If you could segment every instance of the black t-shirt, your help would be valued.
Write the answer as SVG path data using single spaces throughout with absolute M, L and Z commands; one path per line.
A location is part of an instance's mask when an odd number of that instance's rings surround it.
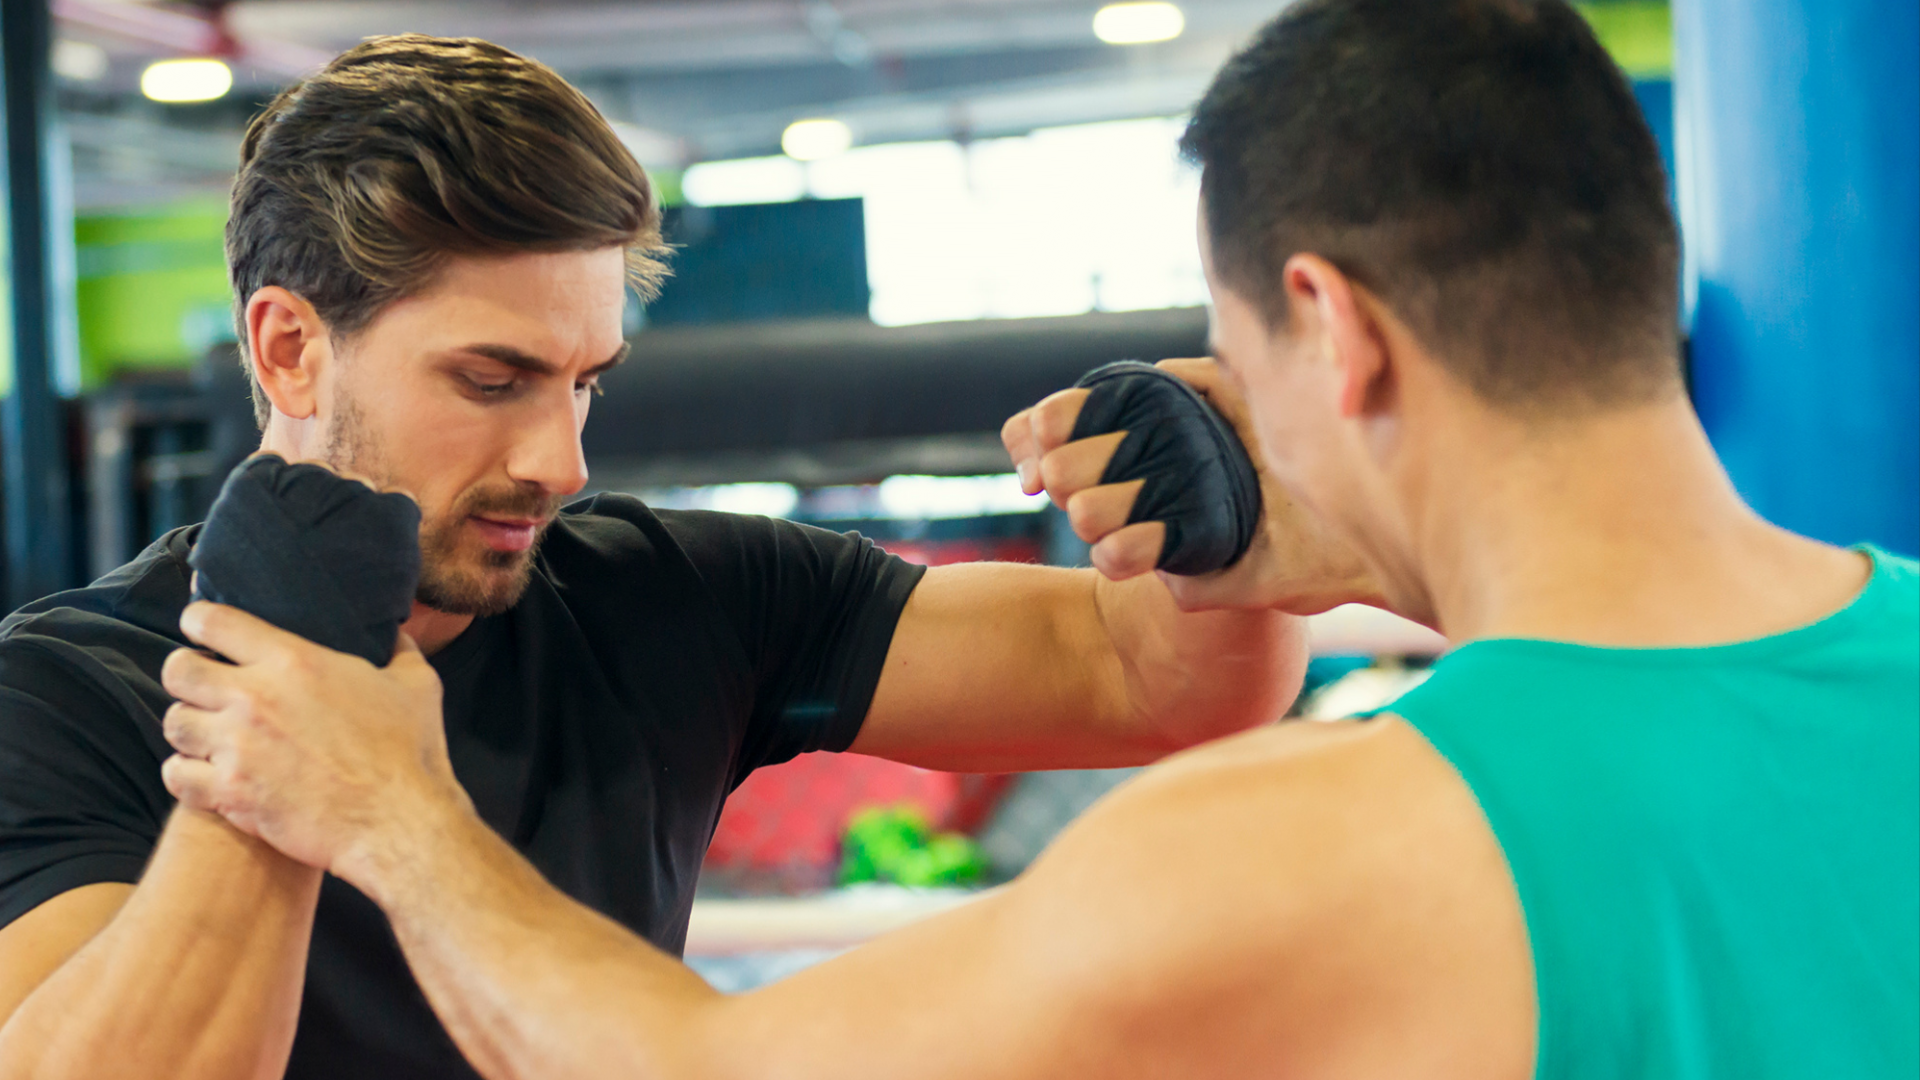
M 844 750 L 866 715 L 901 610 L 922 572 L 860 538 L 765 518 L 705 512 L 652 511 L 633 498 L 602 495 L 564 510 L 540 548 L 530 586 L 513 610 L 480 620 L 431 659 L 444 684 L 444 714 L 452 766 L 483 818 L 558 887 L 673 954 L 683 949 L 697 873 L 726 795 L 755 768 L 813 750 Z M 67 890 L 95 882 L 136 882 L 173 805 L 158 770 L 168 753 L 159 722 L 171 700 L 158 681 L 162 661 L 181 644 L 177 619 L 188 598 L 192 527 L 167 534 L 135 560 L 90 586 L 36 602 L 0 623 L 0 926 Z M 475 1077 L 425 1003 L 381 911 L 351 886 L 328 876 L 320 896 L 289 1078 Z

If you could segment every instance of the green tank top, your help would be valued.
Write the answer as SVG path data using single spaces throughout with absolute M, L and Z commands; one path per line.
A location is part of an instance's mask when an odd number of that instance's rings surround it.
M 1915 562 L 1865 548 L 1876 564 L 1869 583 L 1853 604 L 1816 624 L 1766 639 L 1705 648 L 1618 649 L 1529 640 L 1488 640 L 1467 644 L 1438 661 L 1431 678 L 1384 710 L 1405 718 L 1449 760 L 1474 792 L 1507 858 L 1527 920 L 1539 1003 L 1538 1077 L 1542 1080 L 1913 1080 L 1920 1072 L 1920 593 Z

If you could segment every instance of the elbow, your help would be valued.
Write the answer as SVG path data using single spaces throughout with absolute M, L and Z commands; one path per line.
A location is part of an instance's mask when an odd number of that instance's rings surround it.
M 1166 754 L 1276 722 L 1285 717 L 1296 701 L 1304 683 L 1309 655 L 1306 620 L 1280 615 L 1238 654 L 1221 656 L 1204 670 L 1192 670 L 1182 690 L 1163 696 L 1142 724 Z

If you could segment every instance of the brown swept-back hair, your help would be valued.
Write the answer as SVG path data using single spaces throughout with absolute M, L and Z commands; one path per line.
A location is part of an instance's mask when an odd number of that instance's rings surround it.
M 337 57 L 324 70 L 284 90 L 248 125 L 226 230 L 226 247 L 243 363 L 247 363 L 246 302 L 259 288 L 276 284 L 308 300 L 333 335 L 345 339 L 365 328 L 388 304 L 426 289 L 449 256 L 625 248 L 630 282 L 643 299 L 652 299 L 666 273 L 658 207 L 647 176 L 593 104 L 551 69 L 484 40 L 408 34 L 371 38 Z M 264 428 L 271 406 L 256 379 L 252 384 L 256 419 Z

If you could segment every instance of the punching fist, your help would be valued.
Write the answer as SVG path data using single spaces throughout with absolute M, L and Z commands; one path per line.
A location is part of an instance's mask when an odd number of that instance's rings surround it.
M 1008 419 L 1002 438 L 1028 494 L 1044 492 L 1066 512 L 1077 535 L 1092 545 L 1093 566 L 1116 581 L 1157 569 L 1177 602 L 1187 610 L 1259 607 L 1308 615 L 1348 601 L 1373 601 L 1375 592 L 1362 562 L 1278 485 L 1264 467 L 1244 407 L 1212 358 L 1164 360 L 1155 367 L 1180 379 L 1214 409 L 1240 446 L 1220 445 L 1194 423 L 1142 454 L 1127 446 L 1127 429 L 1085 435 L 1082 413 L 1095 390 L 1082 387 L 1061 391 Z M 1134 478 L 1107 482 L 1117 451 L 1125 458 L 1117 472 Z M 1142 414 L 1142 410 L 1115 410 L 1098 403 L 1107 412 Z

